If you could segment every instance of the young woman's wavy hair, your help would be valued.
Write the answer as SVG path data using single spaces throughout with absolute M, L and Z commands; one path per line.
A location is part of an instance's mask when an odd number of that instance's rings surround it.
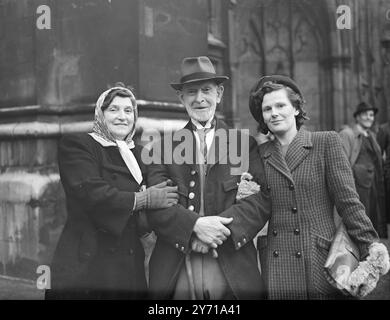
M 285 89 L 287 93 L 287 96 L 291 103 L 294 107 L 299 112 L 297 116 L 295 116 L 297 129 L 299 130 L 304 123 L 304 121 L 310 119 L 306 116 L 305 105 L 305 101 L 303 97 L 288 86 L 270 81 L 266 81 L 259 89 L 257 84 L 250 92 L 249 105 L 252 110 L 256 110 L 258 122 L 259 124 L 258 128 L 261 133 L 266 134 L 270 131 L 264 121 L 262 110 L 262 103 L 264 95 L 281 89 Z

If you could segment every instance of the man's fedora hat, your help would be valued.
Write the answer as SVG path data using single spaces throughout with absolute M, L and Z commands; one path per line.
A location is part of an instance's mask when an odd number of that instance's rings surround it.
M 356 109 L 353 115 L 355 117 L 359 114 L 361 113 L 369 110 L 373 110 L 375 115 L 378 111 L 379 110 L 375 107 L 365 102 L 360 102 L 356 107 Z
M 181 78 L 179 83 L 169 83 L 175 90 L 181 90 L 182 86 L 187 83 L 197 82 L 202 81 L 208 80 L 212 80 L 219 84 L 230 78 L 226 76 L 218 76 L 213 65 L 208 57 L 204 56 L 197 57 L 188 57 L 183 59 L 181 66 Z

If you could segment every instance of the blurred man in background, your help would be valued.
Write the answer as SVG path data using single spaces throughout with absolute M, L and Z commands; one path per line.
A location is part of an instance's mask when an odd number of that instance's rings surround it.
M 340 133 L 342 140 L 344 149 L 350 162 L 354 175 L 356 188 L 361 200 L 365 207 L 366 211 L 379 235 L 382 238 L 387 238 L 387 230 L 385 209 L 384 202 L 384 190 L 383 169 L 381 151 L 380 147 L 376 140 L 375 133 L 371 130 L 375 120 L 375 116 L 378 110 L 377 108 L 365 102 L 362 102 L 358 104 L 354 113 L 355 123 L 352 127 L 345 127 Z

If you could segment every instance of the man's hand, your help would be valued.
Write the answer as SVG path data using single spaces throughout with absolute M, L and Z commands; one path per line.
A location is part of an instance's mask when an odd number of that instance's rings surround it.
M 233 218 L 228 218 L 216 216 L 208 216 L 204 217 L 200 217 L 196 222 L 194 227 L 194 231 L 198 238 L 207 245 L 215 249 L 219 245 L 223 243 L 231 233 L 229 229 L 224 225 L 230 224 L 233 220 Z
M 196 237 L 192 240 L 191 247 L 192 251 L 199 253 L 203 253 L 204 254 L 208 253 L 210 248 L 207 244 L 200 240 Z
M 194 252 L 206 254 L 211 250 L 212 256 L 214 258 L 218 258 L 218 254 L 216 250 L 217 249 L 211 249 L 207 244 L 195 237 L 192 241 L 191 246 L 192 251 Z

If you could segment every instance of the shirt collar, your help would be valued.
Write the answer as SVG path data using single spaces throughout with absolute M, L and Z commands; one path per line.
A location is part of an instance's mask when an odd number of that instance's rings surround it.
M 213 117 L 206 122 L 205 126 L 202 126 L 197 120 L 191 119 L 191 121 L 193 125 L 194 129 L 198 130 L 201 129 L 210 129 L 214 128 L 215 124 L 214 119 Z

